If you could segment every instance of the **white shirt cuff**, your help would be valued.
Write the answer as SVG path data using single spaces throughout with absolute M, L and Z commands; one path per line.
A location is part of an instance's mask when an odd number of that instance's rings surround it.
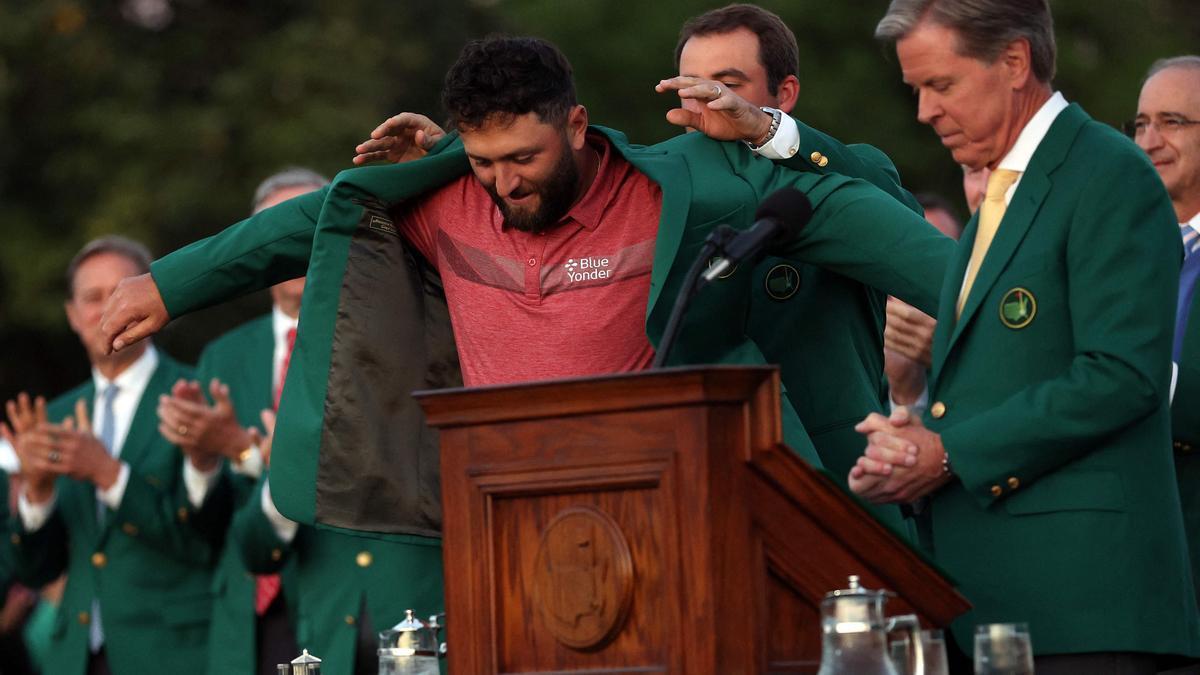
M 205 471 L 196 468 L 189 459 L 184 459 L 183 466 L 183 479 L 189 503 L 196 509 L 201 508 L 209 491 L 218 478 L 221 467 L 219 461 L 213 469 Z
M 797 123 L 790 115 L 783 113 L 780 124 L 773 138 L 762 146 L 751 151 L 765 158 L 775 160 L 789 159 L 799 151 L 800 139 Z
M 1178 363 L 1173 361 L 1172 364 L 1172 368 L 1169 393 L 1169 406 L 1173 403 L 1174 396 L 1178 379 L 1179 367 Z
M 0 470 L 4 471 L 10 474 L 15 474 L 20 473 L 20 463 L 15 451 L 9 442 L 5 439 L 0 438 Z
M 23 488 L 18 497 L 18 511 L 24 530 L 28 532 L 33 532 L 41 529 L 49 518 L 55 508 L 57 494 L 56 490 L 46 502 L 39 504 L 29 502 Z
M 263 459 L 260 449 L 256 445 L 249 448 L 243 461 L 236 461 L 232 463 L 232 470 L 236 473 L 256 480 L 261 476 L 263 467 Z
M 97 499 L 112 511 L 116 511 L 120 506 L 129 479 L 130 471 L 128 464 L 121 462 L 118 477 L 108 489 L 102 490 L 98 488 L 96 490 Z
M 270 494 L 269 481 L 262 491 L 261 505 L 263 512 L 280 540 L 290 544 L 295 537 L 298 529 L 298 524 L 282 515 L 277 509 Z

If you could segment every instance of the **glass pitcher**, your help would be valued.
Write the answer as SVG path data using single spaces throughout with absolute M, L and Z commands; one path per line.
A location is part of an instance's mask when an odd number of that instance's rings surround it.
M 411 609 L 406 611 L 405 619 L 389 629 L 379 633 L 380 646 L 378 650 L 379 664 L 378 675 L 438 675 L 439 671 L 437 641 L 434 633 L 427 629 L 426 625 L 414 617 L 414 613 Z
M 924 675 L 924 657 L 919 636 L 920 626 L 915 614 L 884 618 L 884 606 L 891 593 L 862 588 L 857 575 L 850 575 L 848 588 L 829 592 L 821 603 L 823 640 L 822 657 L 818 675 Z M 907 672 L 899 673 L 889 658 L 887 634 L 895 631 L 905 631 L 912 645 Z

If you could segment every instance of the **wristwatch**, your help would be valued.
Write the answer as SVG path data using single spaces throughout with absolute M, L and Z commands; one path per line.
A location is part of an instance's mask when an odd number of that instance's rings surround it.
M 782 111 L 778 109 L 769 107 L 761 107 L 762 111 L 772 116 L 772 120 L 770 126 L 766 135 L 758 145 L 754 144 L 749 141 L 744 141 L 751 150 L 757 151 L 769 143 L 773 140 L 780 127 L 783 115 Z

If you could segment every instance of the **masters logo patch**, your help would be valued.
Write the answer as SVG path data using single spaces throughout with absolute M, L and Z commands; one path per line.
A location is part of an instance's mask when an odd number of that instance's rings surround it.
M 778 264 L 769 271 L 764 280 L 764 287 L 767 294 L 774 300 L 783 301 L 792 297 L 799 290 L 800 282 L 800 274 L 794 266 L 787 264 Z
M 1029 325 L 1035 317 L 1037 310 L 1036 300 L 1031 292 L 1027 289 L 1018 287 L 1010 290 L 1004 295 L 1000 303 L 999 316 L 1002 323 L 1010 329 L 1021 329 Z

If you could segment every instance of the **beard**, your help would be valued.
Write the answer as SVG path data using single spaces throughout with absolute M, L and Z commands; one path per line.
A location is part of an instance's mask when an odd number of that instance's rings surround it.
M 564 141 L 564 149 L 558 161 L 546 179 L 533 187 L 533 192 L 538 195 L 538 205 L 533 211 L 523 211 L 512 208 L 496 192 L 494 185 L 484 186 L 504 218 L 502 227 L 505 231 L 510 228 L 534 234 L 548 231 L 556 227 L 572 205 L 579 185 L 579 173 L 569 146 Z

